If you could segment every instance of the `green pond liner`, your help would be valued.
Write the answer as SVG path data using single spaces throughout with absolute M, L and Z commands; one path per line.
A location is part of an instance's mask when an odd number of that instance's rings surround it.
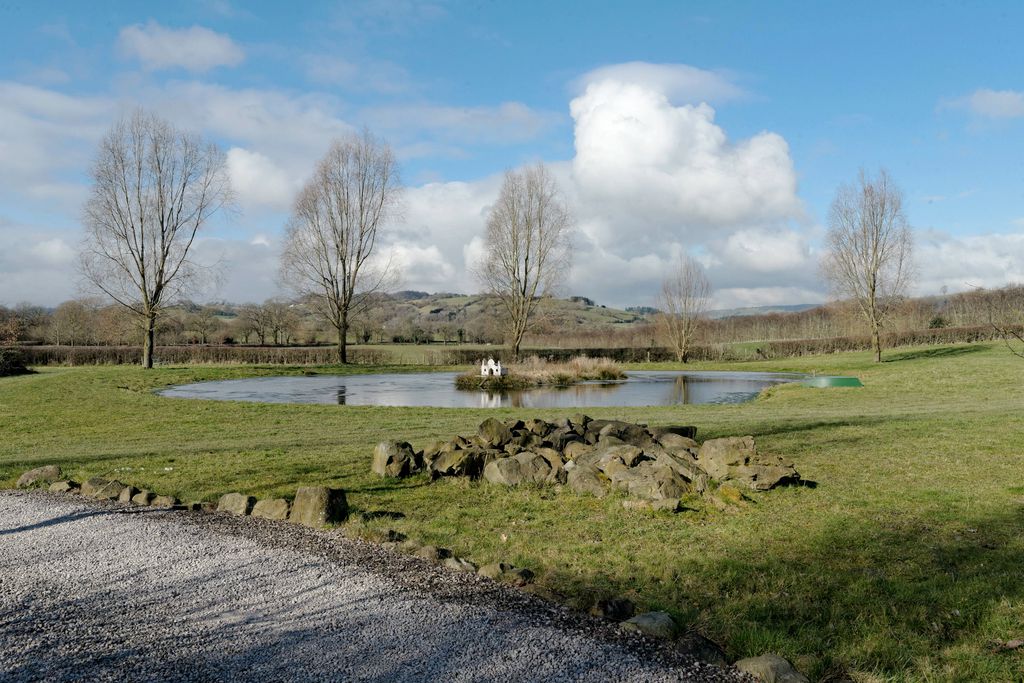
M 801 383 L 806 386 L 821 388 L 842 387 L 862 387 L 863 385 L 860 380 L 856 377 L 828 376 L 813 377 L 802 380 Z

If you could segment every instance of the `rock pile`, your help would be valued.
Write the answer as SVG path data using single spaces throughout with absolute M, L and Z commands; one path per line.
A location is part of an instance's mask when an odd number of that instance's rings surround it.
M 686 426 L 649 428 L 645 425 L 612 420 L 592 419 L 582 414 L 550 423 L 539 419 L 500 421 L 491 417 L 480 424 L 476 435 L 454 437 L 418 452 L 407 442 L 391 441 L 379 443 L 374 452 L 372 470 L 381 476 L 402 477 L 425 471 L 433 478 L 459 476 L 484 479 L 491 483 L 509 486 L 529 484 L 564 484 L 574 491 L 599 496 L 617 489 L 656 508 L 675 509 L 681 496 L 703 493 L 712 481 L 729 483 L 735 487 L 761 491 L 780 485 L 798 483 L 801 477 L 791 464 L 758 453 L 752 436 L 711 439 L 701 444 L 694 440 L 696 427 Z

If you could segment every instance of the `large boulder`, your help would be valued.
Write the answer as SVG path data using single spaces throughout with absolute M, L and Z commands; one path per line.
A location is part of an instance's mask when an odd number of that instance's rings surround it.
M 479 425 L 478 431 L 478 435 L 485 446 L 493 448 L 501 448 L 512 439 L 512 431 L 507 425 L 494 418 L 488 418 Z
M 423 465 L 423 456 L 415 451 L 409 443 L 398 441 L 382 441 L 374 449 L 372 465 L 372 471 L 380 476 L 391 477 L 405 477 L 420 471 Z
M 800 476 L 792 465 L 780 464 L 774 465 L 758 463 L 754 463 L 749 465 L 733 468 L 727 480 L 731 480 L 752 490 L 761 491 L 769 490 L 779 485 L 796 484 L 800 482 Z
M 96 499 L 107 500 L 116 500 L 120 496 L 121 492 L 125 487 L 121 482 L 100 477 L 94 477 L 83 483 L 81 490 L 82 495 Z
M 622 629 L 634 631 L 658 638 L 665 639 L 670 639 L 674 637 L 677 631 L 677 625 L 670 615 L 665 612 L 655 611 L 634 616 L 621 624 Z
M 694 439 L 671 432 L 660 435 L 657 439 L 658 444 L 668 451 L 680 455 L 688 455 L 696 459 L 700 446 Z
M 488 482 L 510 486 L 516 486 L 526 483 L 553 483 L 565 481 L 565 471 L 562 465 L 560 457 L 552 449 L 539 449 L 535 452 L 527 451 L 513 456 L 494 460 L 485 466 L 483 476 Z
M 697 464 L 714 479 L 719 480 L 728 479 L 731 468 L 745 465 L 756 456 L 756 447 L 752 436 L 712 439 L 705 441 L 698 451 Z
M 662 438 L 670 434 L 687 438 L 691 440 L 695 439 L 697 428 L 694 426 L 663 426 L 650 428 L 649 431 L 657 440 L 661 441 Z
M 581 465 L 568 470 L 567 483 L 570 489 L 578 493 L 584 493 L 600 497 L 607 495 L 610 485 L 608 479 L 593 465 Z
M 300 487 L 297 491 L 289 517 L 289 521 L 313 527 L 322 527 L 328 524 L 344 521 L 348 515 L 348 505 L 344 490 L 330 488 L 322 486 L 311 487 Z
M 225 494 L 218 500 L 217 511 L 229 513 L 238 516 L 244 516 L 250 514 L 256 501 L 255 497 L 235 492 Z
M 762 683 L 809 683 L 809 679 L 794 669 L 786 659 L 774 654 L 766 654 L 762 656 L 742 659 L 734 663 L 734 667 L 752 676 Z
M 616 597 L 614 598 L 604 599 L 600 600 L 591 608 L 590 613 L 595 616 L 619 622 L 632 618 L 635 614 L 636 610 L 636 605 L 629 598 Z
M 670 500 L 677 500 L 684 495 L 690 492 L 690 487 L 672 468 L 649 461 L 645 461 L 633 468 L 617 470 L 610 476 L 613 486 L 631 496 L 651 501 Z
M 16 486 L 19 488 L 26 488 L 36 486 L 48 485 L 60 480 L 62 472 L 59 466 L 53 465 L 46 465 L 25 472 L 17 479 Z
M 290 506 L 287 500 L 282 498 L 276 499 L 263 499 L 256 502 L 251 511 L 251 516 L 274 520 L 287 520 Z
M 596 452 L 598 456 L 597 464 L 599 468 L 603 469 L 609 463 L 617 460 L 629 468 L 633 467 L 642 461 L 646 459 L 644 452 L 640 447 L 626 444 L 599 448 Z
M 152 507 L 169 509 L 179 507 L 179 502 L 176 497 L 168 495 L 157 495 L 152 500 L 150 504 Z
M 491 449 L 485 450 L 472 447 L 467 449 L 453 450 L 445 452 L 438 456 L 431 466 L 431 477 L 435 478 L 443 476 L 455 476 L 478 477 L 487 463 L 506 454 L 501 451 Z

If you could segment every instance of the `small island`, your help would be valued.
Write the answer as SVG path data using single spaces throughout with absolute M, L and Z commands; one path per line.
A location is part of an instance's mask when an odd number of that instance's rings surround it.
M 580 382 L 598 380 L 609 381 L 624 380 L 626 375 L 617 362 L 607 358 L 594 358 L 586 356 L 577 356 L 566 362 L 551 362 L 534 356 L 506 366 L 491 359 L 481 362 L 479 367 L 456 376 L 456 388 L 463 390 L 507 391 L 525 389 L 542 386 L 569 386 Z

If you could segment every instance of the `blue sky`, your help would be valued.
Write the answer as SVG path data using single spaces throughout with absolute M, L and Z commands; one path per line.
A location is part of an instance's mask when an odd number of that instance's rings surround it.
M 252 300 L 276 295 L 276 246 L 292 195 L 334 136 L 366 125 L 396 147 L 407 186 L 405 216 L 388 243 L 406 270 L 405 286 L 416 289 L 475 291 L 465 269 L 479 256 L 486 210 L 506 169 L 539 160 L 552 165 L 578 215 L 577 259 L 565 291 L 615 305 L 652 304 L 662 272 L 678 253 L 689 252 L 705 262 L 722 306 L 821 301 L 828 295 L 815 270 L 830 201 L 838 185 L 884 165 L 904 189 L 907 216 L 917 231 L 920 294 L 1024 280 L 1024 50 L 1019 39 L 1024 9 L 1021 3 L 633 3 L 361 2 L 249 3 L 220 1 L 41 3 L 0 0 L 0 304 L 26 300 L 49 304 L 77 295 L 74 267 L 79 212 L 95 142 L 118 116 L 140 104 L 219 142 L 227 151 L 240 205 L 234 216 L 211 225 L 198 255 L 226 264 L 222 286 L 204 297 Z

